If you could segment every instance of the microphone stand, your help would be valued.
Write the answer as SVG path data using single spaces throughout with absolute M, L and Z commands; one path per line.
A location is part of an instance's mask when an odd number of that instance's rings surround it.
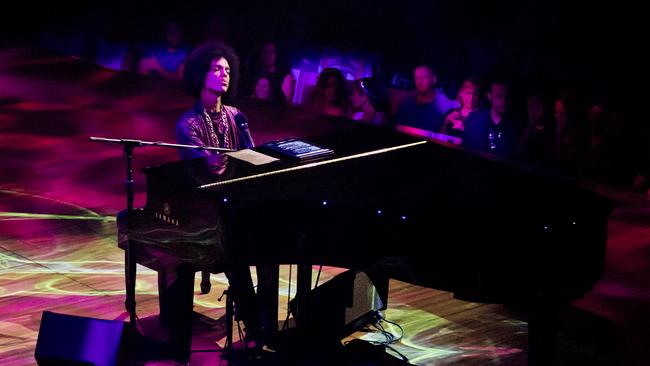
M 97 137 L 90 137 L 90 141 L 99 142 L 115 143 L 123 145 L 124 152 L 124 156 L 126 160 L 126 175 L 125 188 L 127 196 L 127 233 L 130 229 L 134 200 L 132 160 L 134 148 L 137 147 L 154 146 L 180 148 L 188 148 L 223 152 L 236 151 L 232 149 L 202 146 L 166 143 L 159 141 L 146 141 L 131 139 L 121 139 Z M 136 264 L 132 240 L 128 240 L 125 252 L 125 271 L 126 293 L 125 307 L 130 316 L 130 326 L 136 328 L 136 308 L 135 293 L 136 271 Z

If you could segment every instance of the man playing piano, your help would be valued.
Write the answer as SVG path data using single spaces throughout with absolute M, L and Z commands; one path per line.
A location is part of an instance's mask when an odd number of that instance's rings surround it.
M 210 43 L 201 46 L 194 50 L 188 57 L 184 73 L 184 81 L 187 92 L 198 100 L 193 108 L 181 116 L 176 125 L 176 139 L 179 144 L 183 144 L 226 148 L 236 150 L 253 147 L 254 143 L 249 133 L 245 115 L 237 108 L 222 104 L 222 96 L 235 96 L 238 79 L 239 60 L 233 49 L 226 45 L 217 43 Z M 186 159 L 204 156 L 218 152 L 196 149 L 181 149 L 180 152 L 181 158 Z
M 207 43 L 197 48 L 188 56 L 183 74 L 185 87 L 188 93 L 198 100 L 193 108 L 182 115 L 176 124 L 176 139 L 179 144 L 216 147 L 236 150 L 253 147 L 254 143 L 249 131 L 245 115 L 235 107 L 223 104 L 223 97 L 235 96 L 238 79 L 239 60 L 233 48 L 221 43 Z M 236 317 L 244 322 L 248 339 L 254 340 L 259 347 L 262 326 L 263 326 L 253 285 L 249 266 L 234 266 L 235 268 L 226 272 L 230 284 L 229 295 L 233 298 L 236 308 Z M 181 159 L 188 159 L 208 156 L 220 152 L 198 149 L 179 149 Z M 271 283 L 272 279 L 266 276 L 277 276 L 277 266 L 258 268 L 258 283 Z M 202 292 L 209 292 L 209 272 L 203 272 Z M 261 297 L 277 296 L 277 292 L 266 292 L 266 286 L 257 286 Z M 268 315 L 270 326 L 277 326 L 277 314 L 275 319 Z

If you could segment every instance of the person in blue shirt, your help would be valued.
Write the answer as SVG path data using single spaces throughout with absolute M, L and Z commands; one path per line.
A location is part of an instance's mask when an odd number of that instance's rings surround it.
M 515 151 L 521 128 L 518 119 L 513 116 L 510 112 L 510 90 L 506 83 L 499 81 L 494 81 L 490 85 L 487 95 L 490 104 L 490 108 L 471 112 L 468 116 L 465 122 L 465 128 L 462 135 L 462 146 L 469 149 L 488 153 L 505 158 L 514 158 Z
M 189 52 L 189 47 L 183 44 L 183 31 L 179 23 L 172 21 L 167 21 L 165 29 L 165 44 L 155 44 L 149 47 L 145 56 L 139 61 L 139 72 L 145 74 L 173 81 L 178 81 L 182 79 L 184 62 Z
M 435 132 L 439 132 L 443 125 L 446 114 L 452 109 L 459 107 L 459 103 L 449 99 L 446 95 L 436 88 L 438 78 L 436 73 L 431 67 L 424 65 L 420 65 L 415 68 L 414 72 L 415 88 L 415 95 L 407 98 L 399 104 L 396 111 L 394 120 L 395 124 L 413 127 L 423 130 Z

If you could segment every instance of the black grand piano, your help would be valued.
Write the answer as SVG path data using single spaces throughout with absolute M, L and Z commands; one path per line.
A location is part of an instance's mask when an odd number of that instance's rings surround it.
M 397 133 L 390 129 L 313 117 L 309 124 L 321 123 L 319 133 L 309 136 L 295 136 L 334 150 L 333 156 L 306 163 L 284 158 L 266 165 L 256 165 L 231 157 L 216 160 L 200 159 L 175 162 L 145 169 L 147 180 L 147 204 L 130 215 L 128 230 L 124 224 L 119 233 L 122 248 L 130 240 L 134 246 L 136 261 L 158 271 L 162 319 L 169 323 L 181 359 L 189 359 L 190 352 L 193 281 L 195 271 L 222 272 L 234 264 L 300 264 L 306 272 L 315 264 L 362 270 L 422 286 L 448 291 L 461 299 L 485 303 L 522 304 L 529 313 L 529 363 L 546 364 L 551 353 L 547 346 L 553 334 L 553 317 L 561 308 L 591 289 L 604 271 L 607 221 L 611 208 L 608 200 L 568 180 L 548 177 L 456 148 Z M 268 156 L 274 153 L 260 145 L 255 150 Z

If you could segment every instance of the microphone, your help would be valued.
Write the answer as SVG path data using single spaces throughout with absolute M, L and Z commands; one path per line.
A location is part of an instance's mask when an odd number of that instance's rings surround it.
M 248 121 L 246 116 L 242 113 L 239 113 L 234 116 L 235 123 L 238 127 L 239 131 L 244 138 L 243 144 L 246 148 L 250 148 L 255 146 L 253 139 L 248 126 Z

